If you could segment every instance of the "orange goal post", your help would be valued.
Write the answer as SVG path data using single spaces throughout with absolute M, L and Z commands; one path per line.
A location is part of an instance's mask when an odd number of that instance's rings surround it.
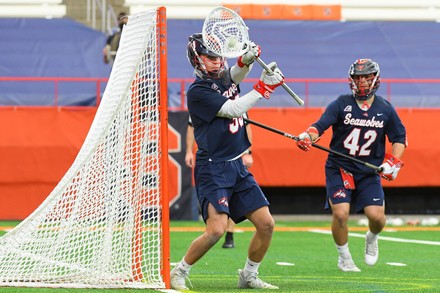
M 129 16 L 122 33 L 119 48 L 103 98 L 86 138 L 74 162 L 61 180 L 40 206 L 20 224 L 0 238 L 0 286 L 86 288 L 169 288 L 169 206 L 167 186 L 168 148 L 167 142 L 168 122 L 167 95 L 167 40 L 166 11 L 164 6 Z

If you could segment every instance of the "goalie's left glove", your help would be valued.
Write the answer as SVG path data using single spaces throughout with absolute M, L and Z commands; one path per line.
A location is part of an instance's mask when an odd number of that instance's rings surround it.
M 403 161 L 402 161 L 396 157 L 390 154 L 386 154 L 385 156 L 384 163 L 379 167 L 383 169 L 382 170 L 379 174 L 380 174 L 380 176 L 387 180 L 391 181 L 395 179 L 397 176 L 399 172 L 401 167 L 404 165 Z
M 250 42 L 249 44 L 249 48 L 247 52 L 238 58 L 237 63 L 240 68 L 242 68 L 245 66 L 249 67 L 261 54 L 261 50 L 260 46 L 255 44 L 254 42 Z

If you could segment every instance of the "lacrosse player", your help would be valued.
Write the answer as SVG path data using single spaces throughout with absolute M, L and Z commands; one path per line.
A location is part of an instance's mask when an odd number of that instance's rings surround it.
M 349 78 L 352 95 L 341 95 L 334 101 L 330 103 L 318 121 L 312 124 L 304 133 L 300 134 L 297 144 L 299 148 L 305 151 L 310 150 L 311 144 L 317 141 L 331 125 L 333 133 L 330 145 L 331 149 L 377 166 L 380 165 L 382 172 L 378 174 L 370 168 L 346 158 L 342 158 L 330 153 L 325 166 L 327 198 L 325 208 L 331 208 L 333 217 L 332 224 L 332 233 L 339 254 L 338 263 L 339 269 L 345 272 L 361 272 L 353 261 L 348 246 L 348 229 L 347 225 L 352 199 L 355 203 L 355 212 L 365 214 L 369 222 L 369 230 L 366 234 L 365 251 L 365 261 L 367 265 L 373 265 L 377 262 L 379 253 L 377 237 L 386 224 L 384 194 L 380 178 L 388 180 L 395 180 L 403 163 L 401 159 L 407 145 L 406 132 L 405 128 L 392 105 L 385 99 L 375 94 L 380 85 L 380 71 L 378 63 L 370 59 L 359 59 L 352 64 L 349 70 Z M 392 145 L 391 154 L 385 154 L 386 136 Z
M 185 281 L 192 266 L 216 244 L 225 232 L 229 217 L 237 224 L 247 219 L 255 225 L 256 231 L 250 243 L 244 269 L 237 270 L 239 275 L 238 288 L 278 289 L 278 287 L 267 283 L 258 278 L 258 269 L 270 245 L 274 227 L 274 221 L 268 207 L 269 203 L 252 175 L 245 166 L 241 158 L 251 146 L 244 124 L 243 115 L 262 97 L 269 98 L 271 93 L 284 82 L 284 77 L 274 62 L 268 65 L 274 73 L 263 72 L 259 81 L 254 85 L 254 89 L 239 98 L 239 84 L 247 75 L 251 69 L 254 61 L 260 54 L 260 47 L 252 43 L 248 46 L 248 50 L 239 58 L 234 66 L 228 69 L 226 59 L 208 50 L 203 41 L 201 33 L 190 35 L 187 50 L 187 56 L 194 69 L 196 78 L 187 91 L 187 102 L 194 129 L 195 139 L 198 147 L 194 172 L 197 195 L 206 227 L 204 233 L 193 241 L 182 259 L 171 272 L 171 288 L 178 290 L 188 290 Z

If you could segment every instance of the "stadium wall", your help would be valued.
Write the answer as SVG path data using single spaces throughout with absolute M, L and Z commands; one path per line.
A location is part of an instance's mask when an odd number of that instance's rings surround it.
M 96 112 L 95 107 L 0 107 L 0 184 L 0 220 L 20 220 L 26 218 L 49 194 L 68 169 L 74 160 L 84 140 Z M 302 198 L 302 208 L 306 208 L 303 195 L 312 192 L 311 199 L 322 193 L 324 185 L 324 165 L 327 153 L 316 149 L 306 153 L 299 150 L 292 140 L 252 125 L 254 141 L 253 152 L 255 162 L 251 170 L 259 183 L 274 197 L 273 213 L 283 212 L 286 206 L 294 206 L 294 201 Z M 440 109 L 398 109 L 399 114 L 407 128 L 409 145 L 404 157 L 405 165 L 395 182 L 384 182 L 384 186 L 391 189 L 422 188 L 440 189 L 440 174 L 437 169 L 440 164 L 440 136 L 433 135 L 428 139 L 421 130 L 439 123 Z M 184 213 L 194 204 L 190 190 L 191 184 L 191 170 L 185 166 L 184 159 L 187 112 L 170 112 L 170 119 L 170 179 L 171 217 L 175 219 L 193 219 L 191 213 Z M 312 122 L 319 118 L 323 110 L 319 108 L 301 109 L 254 109 L 250 111 L 251 119 L 292 134 L 299 134 Z M 440 206 L 440 197 L 438 201 L 426 201 L 428 207 L 419 206 L 420 210 Z M 324 147 L 328 145 L 332 133 L 326 133 L 320 142 Z M 289 198 L 285 196 L 291 188 L 303 189 L 307 191 L 291 193 Z M 285 199 L 281 205 L 276 205 L 276 194 Z M 421 196 L 417 202 L 421 205 Z M 302 213 L 313 211 L 306 209 Z M 285 205 L 291 201 L 292 205 Z M 291 212 L 298 212 L 292 208 Z

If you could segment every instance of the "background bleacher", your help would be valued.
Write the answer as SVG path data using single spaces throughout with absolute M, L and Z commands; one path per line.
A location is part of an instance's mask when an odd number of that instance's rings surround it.
M 287 78 L 347 78 L 347 72 L 350 65 L 355 59 L 369 57 L 377 61 L 381 67 L 382 78 L 417 79 L 440 79 L 440 55 L 438 51 L 440 39 L 432 36 L 440 36 L 440 24 L 436 22 L 384 21 L 355 21 L 351 22 L 329 21 L 269 21 L 247 20 L 250 31 L 251 38 L 262 47 L 262 59 L 267 62 L 274 61 L 278 62 Z M 102 50 L 105 43 L 105 34 L 68 18 L 49 19 L 39 18 L 0 18 L 0 36 L 3 46 L 0 47 L 0 76 L 15 77 L 19 76 L 34 77 L 108 77 L 112 67 L 103 63 Z M 203 20 L 168 19 L 168 78 L 192 78 L 192 69 L 186 58 L 186 49 L 187 39 L 190 33 L 201 31 Z M 0 81 L 0 105 L 53 105 L 53 85 L 49 83 L 6 83 Z M 397 107 L 440 107 L 440 88 L 438 83 L 399 83 L 392 85 L 391 94 L 393 102 Z M 93 84 L 63 83 L 59 90 L 59 105 L 93 105 L 96 98 L 96 93 Z M 310 107 L 322 107 L 339 94 L 348 92 L 349 88 L 345 82 L 312 84 L 309 88 Z M 277 98 L 259 103 L 259 107 L 294 107 L 295 104 L 289 96 L 282 91 L 277 91 Z M 170 105 L 181 104 L 180 83 L 169 83 Z M 306 88 L 302 82 L 289 84 L 301 96 L 305 95 Z M 262 69 L 257 65 L 248 77 L 258 78 Z M 386 96 L 388 87 L 384 84 L 379 90 L 379 94 Z M 243 92 L 249 91 L 252 82 L 242 84 Z M 236 61 L 230 60 L 230 66 Z
M 111 67 L 103 62 L 102 50 L 106 38 L 104 34 L 68 18 L 55 19 L 33 18 L 0 18 L 0 38 L 2 42 L 0 49 L 0 77 L 108 77 Z M 54 86 L 52 82 L 0 82 L 0 105 L 54 105 Z M 64 82 L 59 84 L 59 105 L 96 105 L 95 84 L 91 83 Z

